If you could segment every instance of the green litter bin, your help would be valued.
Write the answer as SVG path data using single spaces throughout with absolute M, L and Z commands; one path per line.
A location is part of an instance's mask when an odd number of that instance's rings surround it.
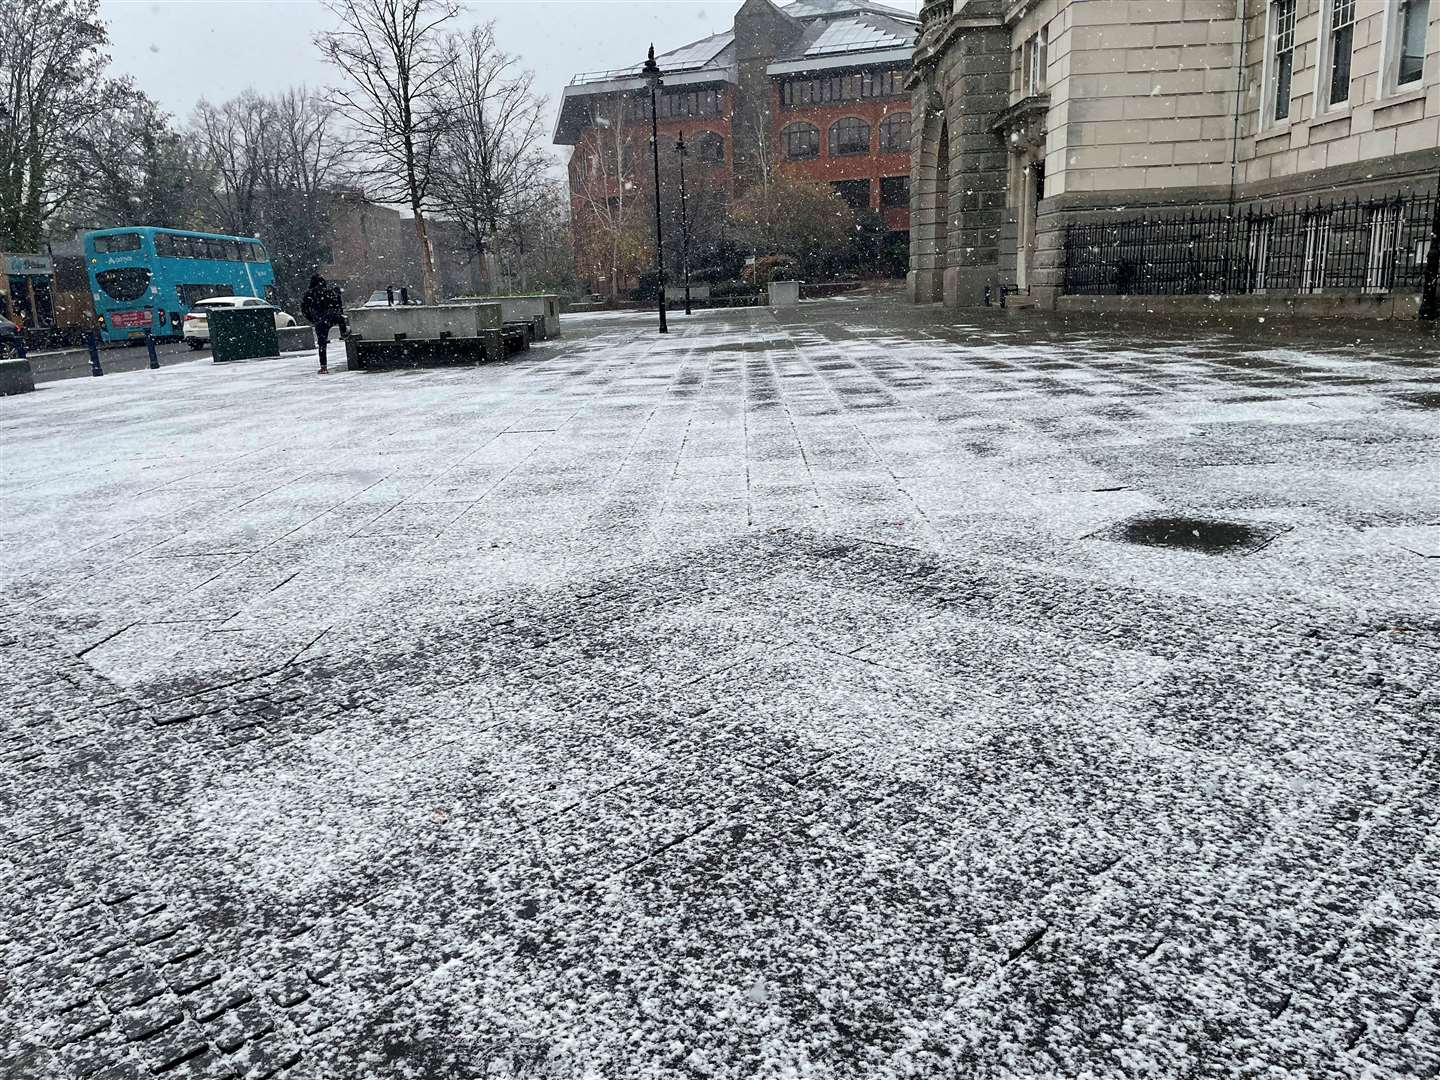
M 208 315 L 209 339 L 213 360 L 218 363 L 280 356 L 274 309 L 267 307 L 215 308 Z

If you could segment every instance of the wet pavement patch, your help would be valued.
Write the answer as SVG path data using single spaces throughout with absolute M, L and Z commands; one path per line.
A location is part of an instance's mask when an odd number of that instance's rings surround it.
M 1440 410 L 1440 391 L 1432 391 L 1401 396 L 1400 400 L 1413 407 L 1430 410 Z
M 1097 538 L 1152 547 L 1163 547 L 1212 554 L 1249 554 L 1261 549 L 1278 535 L 1279 529 L 1264 529 L 1248 524 L 1190 517 L 1145 516 L 1125 520 L 1093 535 Z

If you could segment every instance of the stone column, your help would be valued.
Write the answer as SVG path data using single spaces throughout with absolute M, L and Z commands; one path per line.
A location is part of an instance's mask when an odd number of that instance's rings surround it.
M 948 305 L 969 306 L 980 304 L 986 284 L 994 289 L 1003 279 L 1000 266 L 1000 239 L 1007 198 L 1008 160 L 1006 148 L 991 127 L 1009 105 L 1010 36 L 998 0 L 967 0 L 952 17 L 953 34 L 943 52 L 936 72 L 949 126 L 949 208 L 944 298 Z

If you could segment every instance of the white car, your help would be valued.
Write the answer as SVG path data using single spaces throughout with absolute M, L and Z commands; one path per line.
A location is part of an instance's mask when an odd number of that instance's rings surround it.
M 400 306 L 402 302 L 402 289 L 394 288 L 390 293 L 385 290 L 375 290 L 361 307 L 369 308 L 395 306 Z M 420 306 L 424 303 L 419 297 L 418 291 L 407 287 L 404 291 L 410 306 Z M 390 300 L 393 295 L 393 304 Z
M 295 318 L 260 298 L 237 296 L 211 297 L 196 303 L 184 317 L 181 336 L 191 348 L 197 350 L 207 346 L 209 339 L 208 316 L 211 311 L 230 308 L 264 308 L 273 311 L 277 330 L 297 325 Z

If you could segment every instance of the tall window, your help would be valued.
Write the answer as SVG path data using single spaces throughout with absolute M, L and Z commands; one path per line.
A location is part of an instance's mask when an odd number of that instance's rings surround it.
M 1392 23 L 1387 37 L 1392 43 L 1389 67 L 1393 74 L 1389 81 L 1391 91 L 1409 87 L 1418 87 L 1423 81 L 1426 39 L 1430 13 L 1430 0 L 1399 0 L 1392 14 Z
M 911 148 L 911 114 L 907 112 L 891 114 L 884 119 L 879 126 L 879 148 L 881 152 L 909 152 Z
M 1388 292 L 1393 285 L 1397 258 L 1397 251 L 1400 229 L 1401 208 L 1397 203 L 1371 207 L 1369 214 L 1369 248 L 1367 260 L 1365 291 L 1371 293 Z
M 868 153 L 870 148 L 870 127 L 864 120 L 854 117 L 849 117 L 839 120 L 831 126 L 829 136 L 830 156 L 842 156 Z
M 1287 120 L 1290 114 L 1295 40 L 1296 0 L 1271 0 L 1269 11 L 1269 45 L 1269 118 L 1273 123 Z
M 1270 233 L 1270 218 L 1253 218 L 1249 224 L 1247 250 L 1247 262 L 1246 271 L 1249 290 L 1256 293 L 1263 293 L 1267 290 L 1268 276 L 1268 260 Z
M 1049 24 L 1038 32 L 1029 36 L 1024 43 L 1022 51 L 1022 75 L 1021 86 L 1023 95 L 1028 97 L 1043 92 L 1046 84 L 1048 54 Z
M 698 156 L 700 161 L 708 163 L 723 163 L 725 159 L 724 138 L 712 132 L 705 132 L 700 137 L 698 144 Z
M 786 158 L 794 160 L 811 159 L 819 156 L 820 148 L 820 134 L 818 128 L 809 123 L 799 122 L 787 126 L 782 132 L 782 142 Z
M 1332 107 L 1349 101 L 1356 12 L 1356 0 L 1330 0 L 1328 26 L 1323 38 L 1321 67 L 1322 77 L 1322 107 Z
M 1307 215 L 1304 220 L 1305 230 L 1305 245 L 1301 287 L 1305 293 L 1321 293 L 1325 286 L 1330 247 L 1331 227 L 1329 211 L 1316 211 Z
M 910 203 L 910 176 L 897 176 L 895 177 L 883 177 L 880 181 L 880 204 L 882 208 L 908 208 Z
M 849 180 L 832 182 L 832 187 L 836 193 L 850 208 L 857 210 L 865 210 L 869 208 L 870 203 L 871 181 L 867 179 L 861 180 Z

